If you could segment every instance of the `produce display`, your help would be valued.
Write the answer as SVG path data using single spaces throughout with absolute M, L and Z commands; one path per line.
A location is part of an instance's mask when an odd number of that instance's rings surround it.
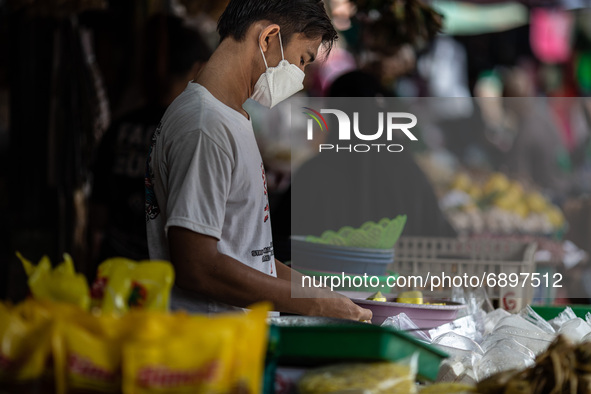
M 502 173 L 494 173 L 480 181 L 470 177 L 467 173 L 459 173 L 454 177 L 440 203 L 453 226 L 461 233 L 490 233 L 501 234 L 518 233 L 547 235 L 555 233 L 563 229 L 565 225 L 565 218 L 560 208 L 554 204 L 537 190 L 530 188 L 515 180 L 510 179 Z

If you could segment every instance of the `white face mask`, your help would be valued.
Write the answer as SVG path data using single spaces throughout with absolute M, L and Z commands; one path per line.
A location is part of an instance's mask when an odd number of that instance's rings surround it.
M 283 48 L 281 40 L 281 35 L 279 32 L 279 37 L 282 59 L 276 67 L 268 67 L 265 56 L 259 43 L 259 47 L 267 70 L 261 75 L 254 88 L 251 98 L 266 107 L 271 108 L 292 95 L 303 89 L 303 82 L 305 74 L 300 68 L 284 59 Z

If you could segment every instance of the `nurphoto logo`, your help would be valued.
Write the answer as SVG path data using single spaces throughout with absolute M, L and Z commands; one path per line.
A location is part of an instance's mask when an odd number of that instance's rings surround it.
M 386 141 L 392 142 L 394 132 L 402 132 L 409 140 L 414 141 L 418 140 L 414 134 L 409 130 L 417 125 L 417 119 L 415 115 L 407 112 L 380 112 L 377 114 L 378 118 L 378 126 L 377 131 L 360 130 L 359 124 L 360 112 L 353 112 L 353 120 L 352 125 L 349 115 L 343 111 L 336 109 L 321 109 L 318 111 L 308 107 L 303 107 L 305 111 L 303 113 L 309 116 L 307 124 L 307 139 L 312 140 L 314 136 L 314 125 L 317 124 L 321 132 L 328 132 L 328 125 L 322 114 L 331 114 L 335 116 L 338 123 L 338 141 L 351 141 L 352 137 L 352 130 L 354 136 L 361 141 L 376 141 L 382 138 L 385 129 Z M 363 153 L 373 151 L 379 152 L 382 150 L 394 153 L 403 151 L 403 146 L 399 144 L 374 143 L 368 144 L 337 144 L 321 143 L 319 146 L 319 152 L 325 151 L 346 152 L 358 152 Z M 408 121 L 402 123 L 399 121 L 405 119 Z

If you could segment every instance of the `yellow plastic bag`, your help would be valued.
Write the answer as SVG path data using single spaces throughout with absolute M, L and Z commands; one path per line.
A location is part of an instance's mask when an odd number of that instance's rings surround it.
M 53 320 L 48 312 L 35 300 L 29 299 L 18 305 L 13 307 L 0 303 L 0 382 L 32 380 L 40 378 L 46 370 L 51 353 L 51 343 L 53 331 Z
M 268 313 L 272 308 L 270 304 L 263 303 L 253 306 L 246 315 L 236 314 L 222 315 L 213 319 L 219 320 L 221 324 L 226 324 L 234 327 L 238 340 L 235 346 L 235 354 L 233 362 L 231 381 L 235 382 L 233 387 L 237 392 L 246 393 L 259 393 L 262 389 L 262 381 L 264 373 L 264 364 L 268 338 L 268 326 L 267 321 Z
M 56 337 L 53 348 L 57 393 L 65 393 L 72 389 L 85 390 L 91 390 L 101 392 L 119 392 L 121 385 L 121 349 L 125 333 L 122 329 L 121 321 L 116 317 L 107 315 L 97 316 L 81 312 L 63 316 L 56 321 Z
M 90 307 L 90 292 L 86 278 L 82 275 L 75 272 L 73 261 L 68 254 L 64 254 L 64 261 L 53 269 L 50 261 L 48 257 L 44 256 L 36 266 L 17 252 L 16 254 L 21 261 L 28 277 L 28 283 L 30 291 L 34 298 L 42 300 L 60 301 L 77 305 L 86 310 Z
M 92 287 L 93 306 L 100 307 L 103 312 L 123 314 L 131 308 L 143 308 L 143 309 L 164 311 L 168 310 L 169 304 L 170 291 L 174 280 L 174 270 L 171 264 L 165 261 L 143 261 L 137 262 L 123 258 L 111 258 L 102 263 L 98 269 L 97 278 Z
M 128 394 L 179 393 L 214 393 L 241 392 L 257 394 L 261 391 L 267 333 L 266 317 L 271 306 L 265 304 L 254 307 L 248 314 L 223 315 L 213 318 L 175 314 L 169 322 L 168 335 L 159 335 L 159 327 L 163 324 L 155 321 L 148 322 L 149 332 L 125 345 L 123 351 L 123 393 Z M 125 318 L 130 323 L 145 319 L 152 320 L 150 315 L 138 316 L 129 315 Z M 158 314 L 153 314 L 154 319 L 158 319 Z

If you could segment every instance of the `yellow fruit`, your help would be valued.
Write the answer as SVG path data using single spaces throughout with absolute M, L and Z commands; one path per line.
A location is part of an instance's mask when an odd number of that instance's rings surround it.
M 516 182 L 512 182 L 509 186 L 504 192 L 498 191 L 499 195 L 492 204 L 502 209 L 514 211 L 520 203 L 523 195 L 523 189 L 521 185 Z
M 484 186 L 484 190 L 485 194 L 489 194 L 495 192 L 500 192 L 505 190 L 509 188 L 510 182 L 508 178 L 504 174 L 500 173 L 494 173 L 488 180 Z
M 386 302 L 387 300 L 379 290 L 378 292 L 367 298 L 367 300 L 375 301 Z
M 482 198 L 483 193 L 481 188 L 475 185 L 472 185 L 468 191 L 468 194 L 475 200 L 480 200 L 478 199 Z
M 454 178 L 451 185 L 451 189 L 455 189 L 468 192 L 467 191 L 470 189 L 471 185 L 471 181 L 469 177 L 469 176 L 464 173 L 458 173 Z
M 466 204 L 461 207 L 462 211 L 467 212 L 477 212 L 478 210 L 478 208 L 476 204 L 472 202 Z
M 507 193 L 511 195 L 512 197 L 517 198 L 521 198 L 523 195 L 523 188 L 519 182 L 513 181 L 507 190 Z
M 399 294 L 396 300 L 396 302 L 402 303 L 417 304 L 423 304 L 423 296 L 422 292 L 418 291 L 406 291 L 408 292 L 403 292 Z
M 527 195 L 525 199 L 529 209 L 533 212 L 538 213 L 545 211 L 547 204 L 546 200 L 540 193 L 536 192 Z
M 550 223 L 554 229 L 558 229 L 562 227 L 565 223 L 565 219 L 561 211 L 557 206 L 553 205 L 552 205 L 544 212 Z
M 511 210 L 514 208 L 518 201 L 516 200 L 511 196 L 507 194 L 503 194 L 494 201 L 493 205 L 501 209 L 506 210 Z
M 514 206 L 513 211 L 515 213 L 521 217 L 522 218 L 526 218 L 529 214 L 529 209 L 527 205 L 524 201 L 520 201 Z

